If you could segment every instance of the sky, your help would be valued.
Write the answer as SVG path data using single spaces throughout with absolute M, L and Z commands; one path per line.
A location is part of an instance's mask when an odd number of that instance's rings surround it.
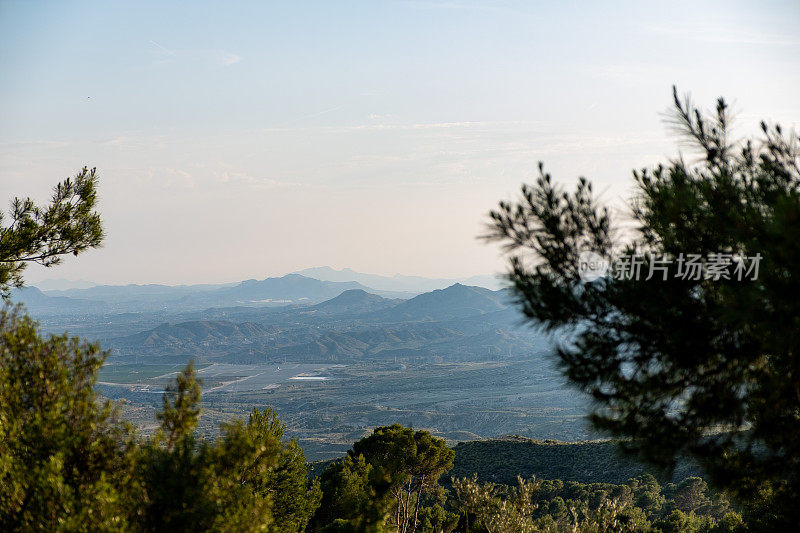
M 211 283 L 264 278 L 322 264 L 373 273 L 453 277 L 502 272 L 506 263 L 498 246 L 477 239 L 497 201 L 514 198 L 522 183 L 534 180 L 541 160 L 556 180 L 570 188 L 580 175 L 591 179 L 601 198 L 624 219 L 632 188 L 631 169 L 653 166 L 679 154 L 676 141 L 664 123 L 673 84 L 705 108 L 724 95 L 737 113 L 737 134 L 752 134 L 761 119 L 797 128 L 800 117 L 800 1 L 655 2 L 415 1 L 293 2 L 21 2 L 0 0 L 0 210 L 16 195 L 45 201 L 56 183 L 86 166 L 99 168 L 100 211 L 108 235 L 104 245 L 51 269 L 29 268 L 27 279 L 63 278 L 108 283 Z

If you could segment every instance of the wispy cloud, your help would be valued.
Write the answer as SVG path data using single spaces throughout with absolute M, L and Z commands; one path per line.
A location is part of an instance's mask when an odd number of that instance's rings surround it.
M 407 124 L 399 123 L 381 123 L 361 124 L 336 128 L 349 131 L 354 130 L 437 130 L 482 128 L 486 127 L 491 128 L 497 127 L 500 128 L 512 126 L 528 126 L 542 123 L 534 121 L 453 121 L 451 122 L 428 122 Z M 372 114 L 367 117 L 371 120 L 379 120 L 383 118 L 390 118 L 394 115 L 378 115 Z
M 401 5 L 418 9 L 432 9 L 455 10 L 503 11 L 508 12 L 519 12 L 519 11 L 499 2 L 491 3 L 482 3 L 447 0 L 440 1 L 434 0 L 406 0 L 400 2 Z
M 268 177 L 251 175 L 245 172 L 235 171 L 225 171 L 215 175 L 215 181 L 227 186 L 240 186 L 251 189 L 262 190 L 289 189 L 307 188 L 311 186 L 302 182 L 284 180 Z
M 688 39 L 700 42 L 719 44 L 757 45 L 764 46 L 800 46 L 800 40 L 794 36 L 788 36 L 762 33 L 744 30 L 732 30 L 727 28 L 689 27 L 680 28 L 653 26 L 648 29 L 652 33 L 683 39 Z
M 462 128 L 466 128 L 474 126 L 481 124 L 480 122 L 460 121 L 461 122 L 449 122 L 427 123 L 422 123 L 414 124 L 413 127 L 415 129 L 439 129 Z
M 339 105 L 327 108 L 304 115 L 298 117 L 288 121 L 278 128 L 281 129 L 293 126 L 303 121 L 330 113 L 344 108 L 344 105 Z
M 625 84 L 638 86 L 647 85 L 659 85 L 663 86 L 664 80 L 672 80 L 677 69 L 664 64 L 648 63 L 620 63 L 618 64 L 601 64 L 585 66 L 584 71 L 590 76 Z
M 152 40 L 148 41 L 152 45 L 151 52 L 156 58 L 154 61 L 154 65 L 161 65 L 174 62 L 177 54 L 177 51 L 168 48 Z
M 146 177 L 149 181 L 158 183 L 163 189 L 191 189 L 195 187 L 196 183 L 194 177 L 188 172 L 182 169 L 167 167 L 152 167 L 146 170 Z
M 240 63 L 243 59 L 242 57 L 236 54 L 228 52 L 223 51 L 219 53 L 219 59 L 220 63 L 224 66 L 228 66 Z
M 243 57 L 235 53 L 224 50 L 183 50 L 171 49 L 155 41 L 150 40 L 151 49 L 150 51 L 154 58 L 153 65 L 157 66 L 175 63 L 179 61 L 189 61 L 210 62 L 216 65 L 225 67 L 237 64 L 243 61 Z

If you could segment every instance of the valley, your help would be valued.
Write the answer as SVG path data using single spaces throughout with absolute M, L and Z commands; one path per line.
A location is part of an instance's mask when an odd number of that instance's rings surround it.
M 287 435 L 296 438 L 311 461 L 338 457 L 374 426 L 396 423 L 427 430 L 454 443 L 514 434 L 536 439 L 581 440 L 595 437 L 585 420 L 586 398 L 567 387 L 550 359 L 551 339 L 522 324 L 508 292 L 457 283 L 427 292 L 384 295 L 355 281 L 322 281 L 295 274 L 223 287 L 98 287 L 22 294 L 35 296 L 26 303 L 47 332 L 76 335 L 99 342 L 109 353 L 96 386 L 103 395 L 119 402 L 122 414 L 147 434 L 153 431 L 165 386 L 192 359 L 203 385 L 203 412 L 199 430 L 210 437 L 218 434 L 220 422 L 271 406 L 287 425 Z M 210 293 L 235 295 L 236 300 L 219 299 L 220 306 L 203 307 Z

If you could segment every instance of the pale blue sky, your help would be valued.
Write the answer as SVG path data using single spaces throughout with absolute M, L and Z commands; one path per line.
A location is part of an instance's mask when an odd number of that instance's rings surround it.
M 630 169 L 659 162 L 676 153 L 662 121 L 673 82 L 708 106 L 721 94 L 734 102 L 741 134 L 752 131 L 762 117 L 791 126 L 800 124 L 800 4 L 796 2 L 468 2 L 455 1 L 339 2 L 0 2 L 0 199 L 27 194 L 44 199 L 51 185 L 86 164 L 100 168 L 101 208 L 108 231 L 107 245 L 48 272 L 32 270 L 29 278 L 64 277 L 105 282 L 212 282 L 265 277 L 320 264 L 380 273 L 458 276 L 503 270 L 497 248 L 476 240 L 487 211 L 533 176 L 537 161 L 542 159 L 560 181 L 571 184 L 580 173 L 592 179 L 607 201 L 618 206 L 630 193 Z

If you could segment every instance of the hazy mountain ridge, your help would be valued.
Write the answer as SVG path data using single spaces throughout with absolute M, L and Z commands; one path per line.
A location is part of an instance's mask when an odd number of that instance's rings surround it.
M 326 301 L 315 305 L 275 308 L 268 311 L 239 309 L 236 320 L 215 318 L 163 324 L 151 329 L 115 339 L 111 343 L 123 358 L 134 354 L 155 361 L 165 357 L 176 358 L 198 357 L 202 360 L 210 360 L 241 363 L 258 363 L 287 360 L 298 362 L 337 362 L 396 359 L 411 360 L 483 360 L 523 355 L 532 351 L 539 341 L 531 331 L 518 328 L 509 314 L 503 313 L 508 309 L 506 292 L 456 284 L 450 287 L 423 294 L 406 301 L 387 299 L 360 289 L 349 289 Z M 299 283 L 309 283 L 301 276 L 296 276 Z
M 68 280 L 42 280 L 42 286 L 50 289 L 43 291 L 34 286 L 15 292 L 14 299 L 25 304 L 33 314 L 58 314 L 62 312 L 88 313 L 165 312 L 175 313 L 236 306 L 263 307 L 316 304 L 329 300 L 348 290 L 359 290 L 389 299 L 408 299 L 435 290 L 441 290 L 459 283 L 489 290 L 500 288 L 503 284 L 497 276 L 476 276 L 459 280 L 396 275 L 392 277 L 360 273 L 351 269 L 335 270 L 329 267 L 317 267 L 278 277 L 269 277 L 261 280 L 251 279 L 235 283 L 179 285 L 151 284 L 107 285 L 93 283 L 88 281 L 72 282 Z M 392 306 L 375 299 L 371 304 L 361 303 L 362 309 L 354 304 L 352 312 L 369 312 Z M 339 314 L 328 308 L 345 303 L 338 302 L 316 310 L 321 314 Z M 36 294 L 28 289 L 38 289 Z
M 500 291 L 493 291 L 480 287 L 470 287 L 458 283 L 444 289 L 439 289 L 419 295 L 388 309 L 371 315 L 370 319 L 378 321 L 435 321 L 453 319 L 485 314 L 501 310 L 507 307 Z
M 431 278 L 420 276 L 409 276 L 398 274 L 387 276 L 358 272 L 349 268 L 337 270 L 329 266 L 321 266 L 297 271 L 296 274 L 307 276 L 326 281 L 356 281 L 374 288 L 380 290 L 411 292 L 419 294 L 448 287 L 456 283 L 487 288 L 491 290 L 498 290 L 508 285 L 497 275 L 484 275 L 461 278 Z
M 46 294 L 36 287 L 28 286 L 11 290 L 10 300 L 15 303 L 23 303 L 28 311 L 35 313 L 56 313 L 60 314 L 69 313 L 102 313 L 108 311 L 108 306 L 105 302 L 86 299 L 62 296 L 53 296 Z
M 262 307 L 320 303 L 335 297 L 348 290 L 358 290 L 391 298 L 410 297 L 414 294 L 376 290 L 354 281 L 340 282 L 324 281 L 295 274 L 279 277 L 246 280 L 237 284 L 205 285 L 184 285 L 172 286 L 155 284 L 141 285 L 100 285 L 87 288 L 76 288 L 45 293 L 33 287 L 15 291 L 12 299 L 24 303 L 33 314 L 57 314 L 63 311 L 82 313 L 109 313 L 165 311 L 174 313 L 218 307 L 235 306 L 245 306 Z
M 252 303 L 267 302 L 288 303 L 305 301 L 310 302 L 324 301 L 337 296 L 347 290 L 359 289 L 364 290 L 371 290 L 370 288 L 355 282 L 334 282 L 324 281 L 296 274 L 289 274 L 279 278 L 267 278 L 263 280 L 246 280 L 235 286 L 216 290 L 211 296 L 226 301 L 233 301 L 237 303 Z
M 33 283 L 32 285 L 45 292 L 52 291 L 59 291 L 71 289 L 83 289 L 90 288 L 97 285 L 96 283 L 85 280 L 74 280 L 63 278 L 49 278 Z

